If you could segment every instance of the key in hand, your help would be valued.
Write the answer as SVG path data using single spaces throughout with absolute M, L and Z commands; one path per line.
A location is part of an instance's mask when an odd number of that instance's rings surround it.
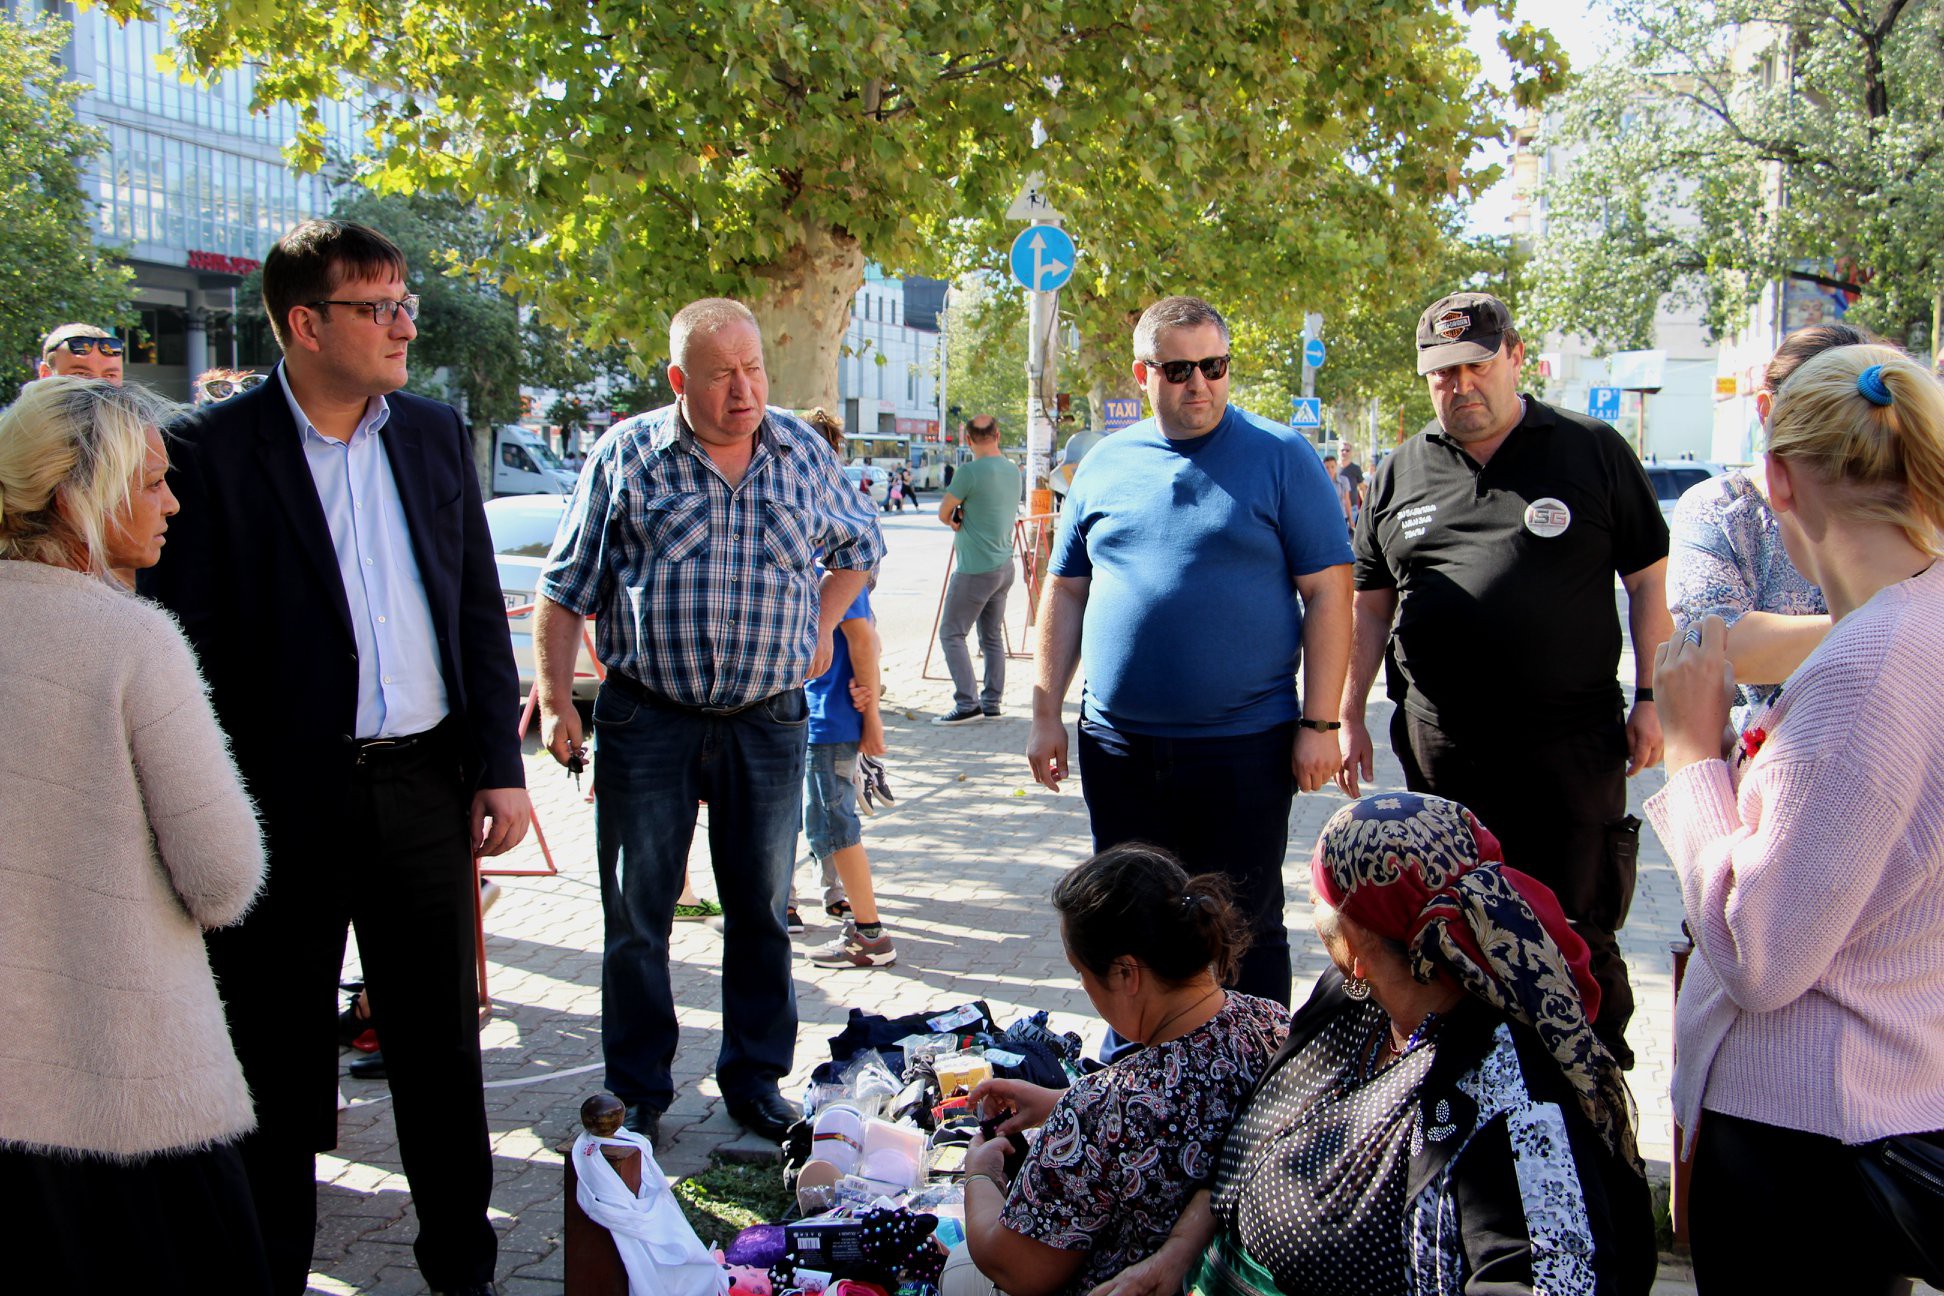
M 582 775 L 587 765 L 582 752 L 576 748 L 570 755 L 565 767 L 575 781 L 577 793 L 580 789 Z

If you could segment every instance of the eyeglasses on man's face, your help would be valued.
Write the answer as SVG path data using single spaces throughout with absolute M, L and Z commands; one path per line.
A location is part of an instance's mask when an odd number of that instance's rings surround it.
M 1169 361 L 1147 360 L 1143 363 L 1151 369 L 1159 372 L 1168 383 L 1179 386 L 1188 382 L 1193 371 L 1199 369 L 1206 380 L 1215 381 L 1225 377 L 1231 357 L 1225 354 L 1196 360 L 1175 360 Z
M 356 301 L 331 299 L 320 300 L 303 303 L 310 307 L 342 305 L 368 312 L 373 321 L 382 326 L 390 326 L 401 310 L 408 320 L 416 321 L 421 299 L 415 294 L 409 294 L 401 299 L 361 300 Z
M 96 351 L 107 357 L 117 357 L 123 354 L 124 344 L 121 339 L 109 337 L 75 336 L 60 340 L 46 349 L 49 356 L 63 347 L 76 357 L 85 356 Z
M 212 401 L 223 401 L 238 393 L 251 391 L 266 381 L 267 376 L 260 373 L 249 373 L 238 379 L 218 378 L 210 379 L 202 384 L 203 393 Z

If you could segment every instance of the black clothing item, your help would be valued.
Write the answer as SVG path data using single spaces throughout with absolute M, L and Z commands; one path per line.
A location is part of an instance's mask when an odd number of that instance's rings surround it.
M 1628 444 L 1608 425 L 1525 398 L 1525 415 L 1482 469 L 1443 431 L 1430 431 L 1403 444 L 1373 473 L 1355 533 L 1357 589 L 1396 589 L 1399 613 L 1387 646 L 1388 693 L 1417 716 L 1448 727 L 1482 725 L 1525 733 L 1603 725 L 1622 702 L 1616 675 L 1622 640 L 1612 578 L 1648 568 L 1668 554 L 1668 531 L 1647 475 Z
M 1393 712 L 1391 738 L 1410 790 L 1445 797 L 1466 806 L 1500 840 L 1506 863 L 1550 886 L 1591 953 L 1590 968 L 1601 989 L 1601 1003 L 1591 1025 L 1625 1070 L 1634 1062 L 1623 1035 L 1634 1011 L 1633 993 L 1615 934 L 1626 921 L 1635 887 L 1639 821 L 1626 812 L 1625 771 L 1628 755 L 1624 723 L 1615 712 L 1602 724 L 1529 739 L 1488 726 L 1467 730 L 1442 728 L 1400 707 Z
M 1225 1143 L 1210 1203 L 1216 1218 L 1252 1259 L 1272 1272 L 1284 1296 L 1403 1292 L 1409 1287 L 1403 1230 L 1411 1144 L 1417 1132 L 1417 1091 L 1430 1067 L 1436 1032 L 1413 1044 L 1402 1057 L 1370 1074 L 1373 1059 L 1388 1061 L 1389 1019 L 1374 1001 L 1350 1004 L 1321 1030 L 1310 1046 L 1263 1079 Z
M 329 1032 L 348 924 L 357 930 L 364 975 L 382 1039 L 403 1164 L 420 1224 L 414 1251 L 425 1280 L 437 1289 L 491 1280 L 498 1244 L 486 1216 L 493 1167 L 483 1105 L 474 932 L 477 880 L 470 853 L 470 788 L 451 747 L 435 741 L 356 767 L 331 832 L 304 845 L 282 842 L 272 857 L 310 885 L 270 892 L 245 924 L 210 933 L 207 942 L 236 1050 L 256 1101 L 259 1125 L 241 1144 L 277 1293 L 305 1290 L 316 1232 L 315 1153 L 334 1146 L 338 1046 Z
M 265 1296 L 272 1290 L 248 1180 L 235 1143 L 222 1143 L 203 1150 L 172 1152 L 129 1162 L 76 1153 L 41 1154 L 0 1146 L 0 1202 L 6 1202 L 8 1247 L 5 1286 L 8 1291 L 67 1296 L 201 1296 L 205 1293 Z M 86 1211 L 69 1210 L 84 1202 Z
M 242 1146 L 279 1291 L 303 1291 L 315 1229 L 312 1154 L 336 1145 L 336 992 L 348 922 L 355 924 L 373 1002 L 386 1024 L 385 1050 L 405 1166 L 421 1225 L 417 1247 L 425 1279 L 437 1288 L 491 1280 L 496 1244 L 485 1214 L 491 1174 L 480 1079 L 473 923 L 478 884 L 469 849 L 469 805 L 475 789 L 524 787 L 524 767 L 513 717 L 520 692 L 468 430 L 453 408 L 394 391 L 381 437 L 432 619 L 449 713 L 434 742 L 362 756 L 356 746 L 359 658 L 336 550 L 282 382 L 273 381 L 223 403 L 202 407 L 171 429 L 170 485 L 182 504 L 160 564 L 140 574 L 139 588 L 176 614 L 197 652 L 219 720 L 264 823 L 269 869 L 263 896 L 240 925 L 209 935 L 210 956 L 260 1123 Z
M 1437 1022 L 1431 1060 L 1416 1091 L 1413 1122 L 1423 1137 L 1413 1139 L 1405 1190 L 1406 1214 L 1396 1220 L 1414 1271 L 1414 1290 L 1531 1291 L 1539 1268 L 1542 1289 L 1582 1294 L 1584 1269 L 1561 1256 L 1580 1256 L 1590 1236 L 1592 1290 L 1600 1296 L 1645 1296 L 1653 1284 L 1658 1261 L 1649 1188 L 1643 1173 L 1611 1154 L 1543 1044 L 1531 1030 L 1503 1019 L 1481 1001 L 1468 998 Z M 1292 1021 L 1289 1038 L 1257 1088 L 1257 1097 L 1272 1088 L 1280 1071 L 1315 1045 L 1334 1022 L 1365 1009 L 1346 996 L 1341 974 L 1326 972 Z M 1583 1214 L 1559 1194 L 1562 1177 L 1577 1183 Z M 1550 1233 L 1535 1249 L 1533 1233 Z
M 1883 1296 L 1908 1290 L 1902 1276 L 1889 1270 L 1889 1261 L 1905 1250 L 1856 1185 L 1855 1150 L 1832 1138 L 1704 1110 L 1697 1132 L 1689 1201 L 1689 1221 L 1696 1285 L 1703 1296 L 1749 1292 L 1840 1292 L 1848 1296 Z

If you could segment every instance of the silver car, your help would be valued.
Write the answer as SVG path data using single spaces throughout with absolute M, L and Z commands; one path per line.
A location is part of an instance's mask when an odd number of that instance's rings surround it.
M 1643 465 L 1654 488 L 1663 518 L 1671 521 L 1674 510 L 1680 499 L 1688 490 L 1712 478 L 1722 475 L 1727 471 L 1722 465 L 1705 461 L 1679 460 L 1675 461 L 1648 461 Z
M 537 584 L 569 500 L 565 495 L 520 495 L 487 501 L 485 509 L 496 560 L 523 700 L 531 690 L 535 674 L 532 632 L 535 617 L 532 608 Z M 575 668 L 574 697 L 591 702 L 599 687 L 595 663 L 584 642 Z

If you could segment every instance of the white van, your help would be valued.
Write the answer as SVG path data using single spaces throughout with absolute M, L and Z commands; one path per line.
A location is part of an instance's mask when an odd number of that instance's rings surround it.
M 493 496 L 532 494 L 570 494 L 576 485 L 577 474 L 565 466 L 538 434 L 520 425 L 503 425 L 496 428 L 493 458 Z

